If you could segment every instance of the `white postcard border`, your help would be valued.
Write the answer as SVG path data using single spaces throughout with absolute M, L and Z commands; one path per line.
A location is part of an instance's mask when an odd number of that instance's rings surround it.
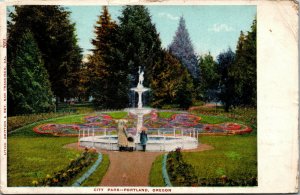
M 157 2 L 128 0 L 124 1 L 115 0 L 109 1 L 76 1 L 78 0 L 35 1 L 7 1 L 1 4 L 1 26 L 0 33 L 1 43 L 0 62 L 1 66 L 0 73 L 1 74 L 0 85 L 1 90 L 0 97 L 0 108 L 1 116 L 0 120 L 1 136 L 1 191 L 4 193 L 28 193 L 32 194 L 55 193 L 91 193 L 143 193 L 142 189 L 147 190 L 151 193 L 156 193 L 152 190 L 158 190 L 157 193 L 262 193 L 266 192 L 271 193 L 279 193 L 296 192 L 298 188 L 298 105 L 299 101 L 298 96 L 298 80 L 299 76 L 298 61 L 298 21 L 297 12 L 293 1 L 269 1 L 265 0 L 261 1 L 215 1 L 211 0 L 207 1 L 202 0 L 168 1 Z M 6 6 L 15 5 L 15 4 L 24 5 L 28 4 L 61 5 L 105 5 L 136 4 L 161 5 L 257 5 L 257 58 L 258 62 L 257 75 L 257 92 L 258 96 L 257 101 L 258 107 L 257 111 L 258 115 L 257 121 L 258 167 L 258 187 L 167 187 L 163 188 L 151 187 L 47 187 L 6 187 L 7 175 L 7 148 L 5 149 L 7 143 L 6 122 L 6 100 L 4 100 L 6 93 L 4 89 L 5 77 L 4 78 L 6 64 L 4 60 L 6 55 L 6 50 L 3 46 L 3 42 L 6 38 Z M 159 192 L 163 189 L 170 189 L 172 192 Z M 114 190 L 124 190 L 122 191 L 108 191 L 109 189 Z

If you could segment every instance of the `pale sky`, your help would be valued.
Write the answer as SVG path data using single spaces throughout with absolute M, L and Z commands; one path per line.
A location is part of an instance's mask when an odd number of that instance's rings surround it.
M 183 16 L 186 22 L 186 26 L 190 35 L 191 40 L 197 55 L 201 55 L 210 52 L 215 58 L 219 53 L 228 49 L 229 46 L 234 51 L 235 51 L 240 31 L 249 31 L 256 14 L 256 6 L 252 6 L 238 5 L 234 6 L 196 5 L 191 6 L 173 5 L 159 5 L 154 6 L 146 6 L 149 10 L 152 20 L 155 25 L 160 37 L 162 43 L 162 47 L 167 48 L 173 39 L 178 25 L 180 16 Z M 76 24 L 76 31 L 80 47 L 83 49 L 83 55 L 88 54 L 93 47 L 90 40 L 95 37 L 94 30 L 94 26 L 98 18 L 102 11 L 102 6 L 64 6 L 67 10 L 71 11 L 71 21 Z M 122 13 L 122 6 L 109 6 L 108 9 L 113 19 L 118 23 L 118 18 Z M 12 6 L 7 9 L 12 11 Z
M 155 25 L 158 32 L 159 32 L 163 47 L 166 48 L 171 42 L 178 26 L 180 15 L 185 18 L 187 28 L 196 53 L 199 55 L 210 52 L 215 57 L 230 46 L 234 52 L 235 50 L 240 31 L 249 31 L 253 20 L 256 14 L 256 6 L 216 6 L 212 5 L 208 6 L 176 6 L 164 5 L 166 6 L 147 6 L 151 15 L 152 21 Z M 68 6 L 66 7 L 71 13 L 71 20 L 76 23 L 76 28 L 80 47 L 82 47 L 85 55 L 90 52 L 88 50 L 92 48 L 91 39 L 95 37 L 94 30 L 94 26 L 102 10 L 102 6 Z M 108 9 L 113 19 L 118 22 L 117 17 L 121 15 L 122 6 L 109 6 Z

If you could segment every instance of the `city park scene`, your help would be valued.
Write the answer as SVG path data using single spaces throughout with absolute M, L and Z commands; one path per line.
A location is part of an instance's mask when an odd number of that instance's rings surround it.
M 196 187 L 219 186 L 257 186 L 257 142 L 256 75 L 256 6 L 146 6 L 142 5 L 120 6 L 92 6 L 24 5 L 8 7 L 7 13 L 8 33 L 7 63 L 8 105 L 8 147 L 7 170 L 8 186 L 29 186 L 33 187 L 54 186 L 127 186 L 174 187 L 187 186 Z

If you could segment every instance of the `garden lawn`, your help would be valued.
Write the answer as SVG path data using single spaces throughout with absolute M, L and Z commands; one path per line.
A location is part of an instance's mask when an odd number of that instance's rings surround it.
M 193 112 L 202 118 L 200 123 L 209 124 L 216 124 L 226 122 L 236 122 L 250 126 L 254 130 L 250 134 L 230 136 L 199 136 L 199 142 L 202 144 L 209 144 L 215 148 L 212 150 L 197 152 L 183 152 L 183 159 L 195 168 L 195 174 L 200 178 L 219 178 L 226 175 L 228 179 L 240 180 L 255 177 L 257 178 L 257 148 L 256 125 L 256 109 L 237 109 L 230 113 L 223 113 L 224 111 L 213 110 L 209 108 L 203 111 Z M 159 156 L 153 163 L 150 175 L 150 186 L 164 186 L 164 184 L 161 175 L 161 170 L 162 156 Z M 175 112 L 165 112 L 160 115 L 160 117 L 169 118 Z
M 161 118 L 169 118 L 173 115 L 179 112 L 158 112 L 158 116 Z
M 97 168 L 94 173 L 81 184 L 81 186 L 98 186 L 101 182 L 101 181 L 105 174 L 108 168 L 110 163 L 109 158 L 107 154 L 103 154 L 103 158 L 101 163 Z
M 237 135 L 235 136 L 203 136 L 199 137 L 200 143 L 208 144 L 214 147 L 213 150 L 198 152 L 189 152 L 187 153 L 183 152 L 183 157 L 186 162 L 190 164 L 195 168 L 195 172 L 198 177 L 205 178 L 219 178 L 224 175 L 231 179 L 244 179 L 248 178 L 257 177 L 257 145 L 255 136 L 249 136 Z
M 164 181 L 162 175 L 162 163 L 163 155 L 159 155 L 152 164 L 149 180 L 149 182 L 150 186 L 161 187 L 165 186 Z
M 77 124 L 84 123 L 84 119 L 83 115 L 71 115 L 73 116 L 63 118 L 59 118 L 54 121 L 53 122 L 53 123 L 60 124 Z
M 128 114 L 127 112 L 111 112 L 107 113 L 103 113 L 108 115 L 115 119 L 119 119 L 126 118 Z
M 67 144 L 76 142 L 78 137 L 56 137 L 45 135 L 40 135 L 33 132 L 32 128 L 39 124 L 48 123 L 80 123 L 84 115 L 71 115 L 68 116 L 42 121 L 20 128 L 16 131 L 8 135 L 8 182 L 8 186 L 33 186 L 32 181 L 42 179 L 48 174 L 52 175 L 53 173 L 62 169 L 68 165 L 71 160 L 77 158 L 81 152 L 64 148 L 62 147 Z
M 32 186 L 32 180 L 38 180 L 44 178 L 48 174 L 52 175 L 53 173 L 62 169 L 68 165 L 71 159 L 74 159 L 79 156 L 81 152 L 73 150 L 65 149 L 62 147 L 66 144 L 76 142 L 78 138 L 60 137 L 19 137 L 8 137 L 8 186 Z

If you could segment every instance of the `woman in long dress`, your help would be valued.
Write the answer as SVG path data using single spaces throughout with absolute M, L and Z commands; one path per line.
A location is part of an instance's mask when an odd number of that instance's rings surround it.
M 126 125 L 125 127 L 126 122 L 122 120 L 121 119 L 118 123 L 118 146 L 120 151 L 124 150 L 128 145 L 127 134 L 126 129 Z

